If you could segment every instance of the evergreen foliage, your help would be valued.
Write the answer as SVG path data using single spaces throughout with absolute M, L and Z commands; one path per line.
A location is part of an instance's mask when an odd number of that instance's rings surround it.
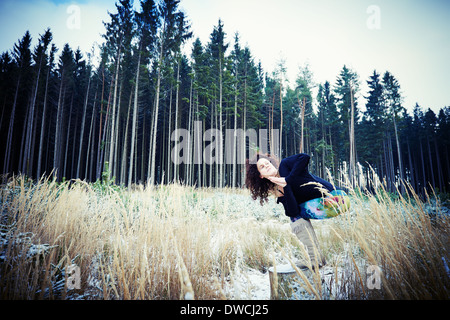
M 232 38 L 227 34 L 224 22 L 220 20 L 212 29 L 208 43 L 193 38 L 190 54 L 185 53 L 185 42 L 193 36 L 188 18 L 178 7 L 179 0 L 140 0 L 140 11 L 133 11 L 132 0 L 121 0 L 116 5 L 116 13 L 109 13 L 109 21 L 105 22 L 104 42 L 100 47 L 100 62 L 94 66 L 91 55 L 72 49 L 68 43 L 61 49 L 54 47 L 51 29 L 44 30 L 35 47 L 31 48 L 32 38 L 28 30 L 9 52 L 1 53 L 0 61 L 0 167 L 4 175 L 22 173 L 35 178 L 52 174 L 60 181 L 77 178 L 92 182 L 101 180 L 103 171 L 115 178 L 115 183 L 130 186 L 134 183 L 160 184 L 176 181 L 198 186 L 242 186 L 244 182 L 244 165 L 233 155 L 234 163 L 225 163 L 223 151 L 225 139 L 214 141 L 220 162 L 212 164 L 195 162 L 194 150 L 203 150 L 210 142 L 194 136 L 194 130 L 199 123 L 203 132 L 213 127 L 223 132 L 227 129 L 268 129 L 269 150 L 282 158 L 300 152 L 312 154 L 311 171 L 326 178 L 328 170 L 337 180 L 342 172 L 349 174 L 353 183 L 361 182 L 373 170 L 387 182 L 390 191 L 402 190 L 400 180 L 408 180 L 419 193 L 430 187 L 448 193 L 450 174 L 449 146 L 450 106 L 445 106 L 436 113 L 417 104 L 411 114 L 403 104 L 399 81 L 387 70 L 382 74 L 375 70 L 367 81 L 369 92 L 361 92 L 359 75 L 344 65 L 334 82 L 314 83 L 313 72 L 307 64 L 300 68 L 296 82 L 292 85 L 285 80 L 286 69 L 282 60 L 272 73 L 265 71 L 247 46 L 242 46 L 238 32 Z M 187 153 L 191 162 L 176 164 L 170 159 L 177 142 L 172 139 L 172 132 L 178 128 L 186 129 L 190 133 L 189 150 L 174 150 Z M 280 129 L 279 150 L 275 150 L 271 135 L 274 129 Z M 357 102 L 361 93 L 367 102 L 360 107 Z M 246 149 L 256 148 L 247 142 Z

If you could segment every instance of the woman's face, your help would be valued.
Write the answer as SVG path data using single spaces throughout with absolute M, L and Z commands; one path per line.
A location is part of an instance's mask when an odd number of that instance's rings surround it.
M 257 161 L 257 168 L 260 173 L 261 178 L 265 178 L 273 176 L 276 176 L 277 172 L 277 170 L 270 161 L 264 158 L 262 158 Z

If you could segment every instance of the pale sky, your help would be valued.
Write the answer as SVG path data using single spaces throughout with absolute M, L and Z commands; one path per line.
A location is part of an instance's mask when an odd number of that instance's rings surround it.
M 285 60 L 290 82 L 293 87 L 299 66 L 308 63 L 317 83 L 322 83 L 327 80 L 333 85 L 344 64 L 358 73 L 361 85 L 359 104 L 362 108 L 366 101 L 362 96 L 367 94 L 366 82 L 375 69 L 382 74 L 388 69 L 399 81 L 406 109 L 411 110 L 417 101 L 425 110 L 430 108 L 437 113 L 442 108 L 450 105 L 450 1 L 446 0 L 247 0 L 181 0 L 180 5 L 190 22 L 194 33 L 205 44 L 218 20 L 222 20 L 231 51 L 235 32 L 239 32 L 242 46 L 248 45 L 256 61 L 261 61 L 264 71 L 271 73 L 281 58 Z M 116 13 L 115 0 L 77 0 L 73 1 L 41 0 L 0 0 L 0 53 L 11 49 L 28 29 L 33 37 L 33 48 L 47 27 L 51 28 L 55 44 L 61 49 L 67 41 L 74 50 L 78 47 L 85 53 L 90 52 L 93 44 L 104 42 L 100 35 L 105 31 L 101 20 L 109 21 L 108 11 Z M 190 42 L 185 50 L 190 53 Z M 139 8 L 139 2 L 135 0 L 135 7 Z

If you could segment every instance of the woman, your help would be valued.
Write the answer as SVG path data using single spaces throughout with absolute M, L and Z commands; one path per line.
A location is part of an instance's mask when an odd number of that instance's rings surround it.
M 307 263 L 298 263 L 297 266 L 301 268 L 310 268 L 321 267 L 326 264 L 325 260 L 320 252 L 316 235 L 309 219 L 302 208 L 301 204 L 313 199 L 321 198 L 324 192 L 330 192 L 335 190 L 334 186 L 330 183 L 309 173 L 307 168 L 309 163 L 310 156 L 302 153 L 283 159 L 279 165 L 277 159 L 269 155 L 257 154 L 252 161 L 247 160 L 246 167 L 247 171 L 246 180 L 246 186 L 250 189 L 252 197 L 255 201 L 259 197 L 261 204 L 267 201 L 269 194 L 274 194 L 277 198 L 277 203 L 282 203 L 284 207 L 286 215 L 290 217 L 292 230 L 307 249 L 311 264 Z

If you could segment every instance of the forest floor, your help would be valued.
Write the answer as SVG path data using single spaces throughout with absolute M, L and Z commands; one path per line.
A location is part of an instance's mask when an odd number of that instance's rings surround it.
M 89 184 L 82 181 L 59 183 L 48 181 L 32 183 L 19 176 L 3 185 L 1 190 L 0 251 L 0 298 L 5 299 L 234 299 L 264 300 L 272 298 L 268 270 L 272 266 L 285 266 L 305 255 L 303 246 L 290 230 L 290 222 L 281 206 L 272 199 L 262 206 L 251 198 L 246 189 L 198 189 L 177 184 L 152 188 L 137 185 L 131 191 L 110 185 Z M 422 201 L 414 193 L 407 197 L 395 196 L 380 189 L 374 194 L 351 192 L 351 210 L 332 219 L 312 221 L 327 265 L 317 271 L 299 271 L 292 284 L 293 292 L 289 299 L 450 299 L 449 202 L 434 196 Z

